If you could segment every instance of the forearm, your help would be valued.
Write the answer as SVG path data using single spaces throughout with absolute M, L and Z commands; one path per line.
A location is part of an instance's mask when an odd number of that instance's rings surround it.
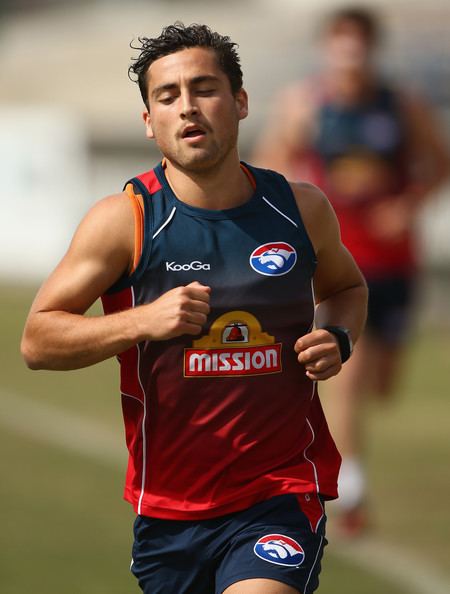
M 77 369 L 89 366 L 114 356 L 128 349 L 141 340 L 136 310 L 128 310 L 106 316 L 90 317 L 61 311 L 39 312 L 33 313 L 27 323 L 21 345 L 22 354 L 28 366 L 32 369 L 65 370 Z
M 349 330 L 354 344 L 362 332 L 365 324 L 367 313 L 367 301 L 368 291 L 366 285 L 362 283 L 361 284 L 351 287 L 336 293 L 324 299 L 317 304 L 315 314 L 315 328 L 321 328 L 328 326 L 343 326 Z
M 31 313 L 27 321 L 21 347 L 23 356 L 28 366 L 33 369 L 69 370 L 89 366 L 121 353 L 140 342 L 145 340 L 154 341 L 167 340 L 185 334 L 196 335 L 200 333 L 209 313 L 209 298 L 210 288 L 195 281 L 188 285 L 177 287 L 165 293 L 153 302 L 116 313 L 98 317 L 87 317 L 65 311 L 37 309 Z

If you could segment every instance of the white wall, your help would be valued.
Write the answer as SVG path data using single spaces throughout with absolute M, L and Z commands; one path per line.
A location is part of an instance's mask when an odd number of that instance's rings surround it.
M 47 108 L 24 105 L 20 107 L 1 106 L 0 111 L 0 173 L 1 185 L 0 208 L 0 279 L 19 281 L 41 280 L 53 268 L 66 249 L 77 222 L 88 207 L 89 197 L 87 193 L 88 166 L 87 161 L 86 134 L 80 122 L 70 111 L 53 107 Z

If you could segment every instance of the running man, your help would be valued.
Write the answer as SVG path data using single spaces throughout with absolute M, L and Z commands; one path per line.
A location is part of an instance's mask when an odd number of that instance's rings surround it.
M 240 163 L 237 146 L 239 121 L 247 116 L 247 99 L 235 43 L 204 26 L 176 24 L 165 28 L 158 38 L 141 38 L 142 50 L 130 69 L 136 74 L 145 106 L 143 117 L 147 136 L 155 140 L 165 159 L 157 167 L 126 182 L 124 191 L 99 201 L 80 224 L 66 255 L 38 293 L 26 323 L 21 350 L 29 368 L 63 370 L 85 367 L 117 355 L 121 369 L 121 391 L 129 459 L 125 495 L 136 511 L 132 569 L 144 593 L 309 594 L 317 588 L 325 536 L 324 500 L 335 498 L 340 457 L 329 434 L 315 384 L 338 373 L 362 330 L 366 313 L 367 290 L 361 273 L 341 242 L 336 218 L 325 196 L 309 184 L 290 184 L 279 174 Z M 106 315 L 86 318 L 85 311 L 101 296 Z
M 385 398 L 391 394 L 398 373 L 408 328 L 417 270 L 414 236 L 414 228 L 423 204 L 449 174 L 449 158 L 438 128 L 428 107 L 418 98 L 391 88 L 375 70 L 373 60 L 379 36 L 379 26 L 373 15 L 364 8 L 343 8 L 330 15 L 323 28 L 322 41 L 325 65 L 323 72 L 283 90 L 274 102 L 274 113 L 257 146 L 255 160 L 258 165 L 275 168 L 290 179 L 311 181 L 325 191 L 335 209 L 341 228 L 343 242 L 355 258 L 368 283 L 370 297 L 366 330 L 351 361 L 329 387 L 331 396 L 327 404 L 332 432 L 343 458 L 339 483 L 340 528 L 345 535 L 354 536 L 367 526 L 366 483 L 362 461 L 364 445 L 363 412 L 364 397 L 369 391 Z

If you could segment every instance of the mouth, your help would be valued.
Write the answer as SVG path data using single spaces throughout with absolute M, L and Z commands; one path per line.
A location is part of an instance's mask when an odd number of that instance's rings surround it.
M 200 127 L 196 125 L 188 125 L 182 132 L 181 137 L 184 139 L 198 139 L 206 135 L 206 132 Z

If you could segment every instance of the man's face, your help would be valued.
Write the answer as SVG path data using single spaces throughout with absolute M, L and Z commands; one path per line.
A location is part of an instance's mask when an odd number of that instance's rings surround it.
M 327 33 L 324 41 L 326 58 L 328 63 L 333 69 L 340 70 L 364 70 L 370 61 L 373 49 L 371 43 L 360 26 L 351 20 L 344 20 L 335 23 Z
M 243 90 L 233 95 L 228 77 L 220 68 L 214 51 L 203 48 L 190 48 L 163 57 L 157 60 L 150 66 L 148 74 L 148 87 L 149 113 L 143 112 L 148 138 L 154 138 L 163 155 L 176 165 L 188 171 L 202 171 L 210 169 L 219 163 L 236 147 L 239 121 L 247 116 L 247 96 Z

